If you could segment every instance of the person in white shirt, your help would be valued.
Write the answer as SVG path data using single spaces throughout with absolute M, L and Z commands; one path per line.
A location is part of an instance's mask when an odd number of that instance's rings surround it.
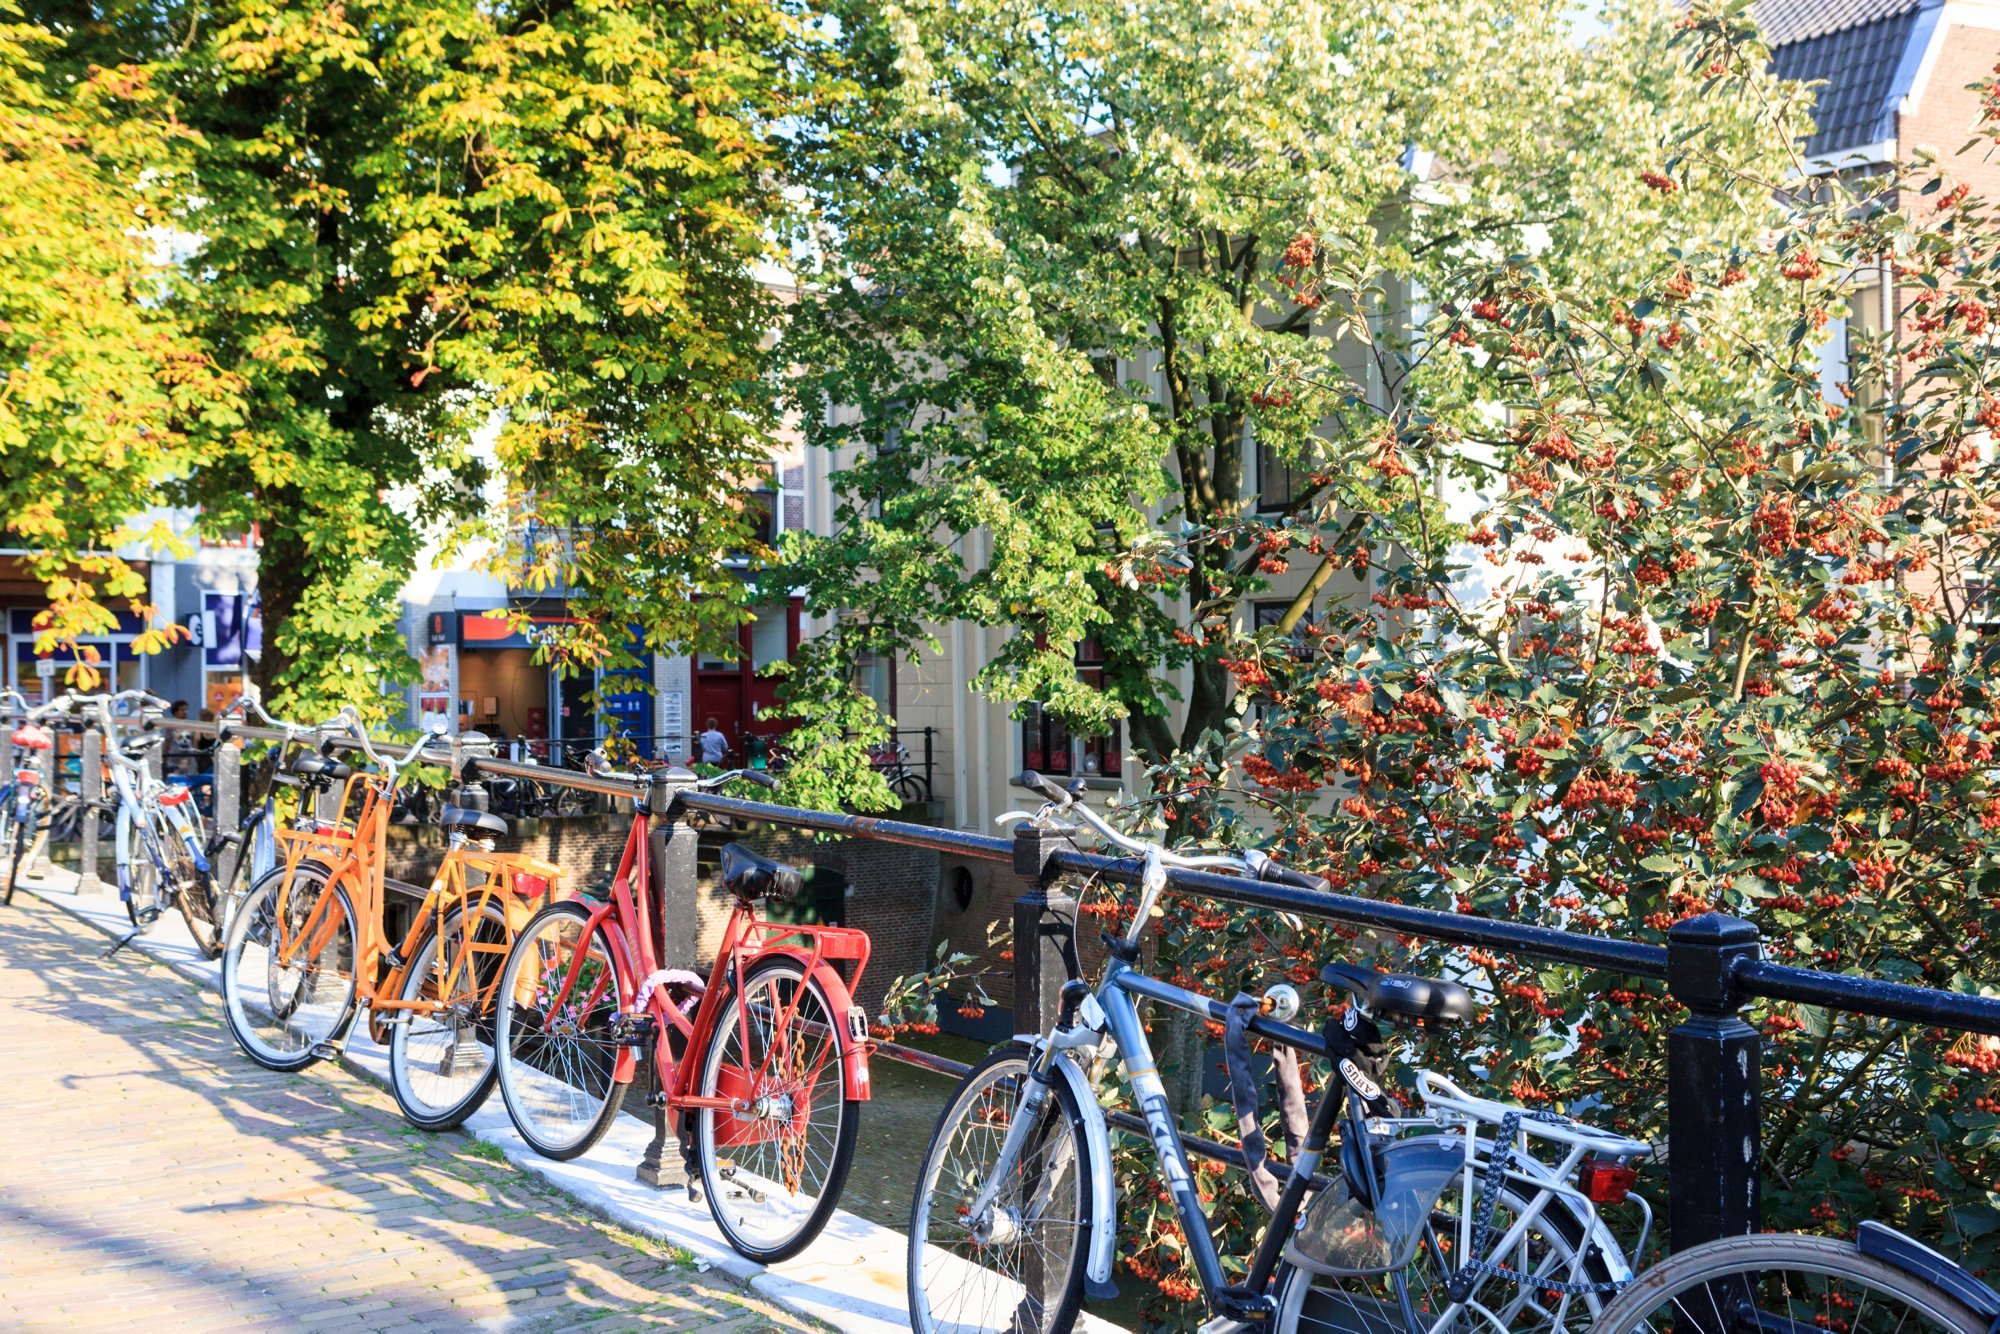
M 722 765 L 729 750 L 728 737 L 718 729 L 716 718 L 711 717 L 706 720 L 705 728 L 697 738 L 700 760 L 703 764 Z

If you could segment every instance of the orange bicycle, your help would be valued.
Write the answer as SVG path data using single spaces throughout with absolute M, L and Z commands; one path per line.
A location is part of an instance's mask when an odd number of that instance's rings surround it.
M 371 1036 L 389 1047 L 392 1090 L 406 1118 L 423 1129 L 450 1129 L 462 1123 L 490 1092 L 497 1076 L 492 1037 L 493 1003 L 501 967 L 516 932 L 548 897 L 560 868 L 524 855 L 494 852 L 492 839 L 510 832 L 506 821 L 481 811 L 448 804 L 441 815 L 450 847 L 403 939 L 392 947 L 384 928 L 386 839 L 401 773 L 420 758 L 441 762 L 429 732 L 398 759 L 377 754 L 351 708 L 320 730 L 351 741 L 375 764 L 375 773 L 360 772 L 323 754 L 301 756 L 293 767 L 302 776 L 343 785 L 339 817 L 312 828 L 277 831 L 280 859 L 252 888 L 231 922 L 221 964 L 225 1011 L 232 1034 L 250 1057 L 269 1069 L 291 1071 L 341 1053 L 365 1007 Z

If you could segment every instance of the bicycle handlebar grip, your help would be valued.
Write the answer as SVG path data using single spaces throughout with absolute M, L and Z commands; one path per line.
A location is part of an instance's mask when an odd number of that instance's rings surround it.
M 1264 881 L 1317 892 L 1330 892 L 1330 887 L 1323 878 L 1304 872 L 1288 869 L 1272 862 L 1267 862 L 1258 878 Z
M 1046 799 L 1059 805 L 1067 805 L 1071 799 L 1070 794 L 1033 769 L 1022 771 L 1017 780 L 1021 786 L 1042 796 Z
M 778 786 L 778 780 L 766 771 L 752 770 L 744 770 L 738 776 L 765 788 L 775 790 Z

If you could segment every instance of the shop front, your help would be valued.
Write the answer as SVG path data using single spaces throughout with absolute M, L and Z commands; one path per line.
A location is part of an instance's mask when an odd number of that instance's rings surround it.
M 628 736 L 650 752 L 650 726 L 652 659 L 636 629 L 626 647 L 640 658 L 639 666 L 563 675 L 538 657 L 548 637 L 560 628 L 577 624 L 576 618 L 553 612 L 532 611 L 524 628 L 514 619 L 472 610 L 430 613 L 423 657 L 424 681 L 417 708 L 425 722 L 449 710 L 457 730 L 475 730 L 519 744 L 519 754 L 541 761 L 574 765 L 612 733 Z M 451 661 L 456 658 L 455 698 L 448 696 Z

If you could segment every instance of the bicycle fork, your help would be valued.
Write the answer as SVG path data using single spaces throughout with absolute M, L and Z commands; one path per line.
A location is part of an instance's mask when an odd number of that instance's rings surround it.
M 1089 1079 L 1069 1052 L 1097 1046 L 1105 1030 L 1106 1016 L 1085 982 L 1073 980 L 1064 987 L 1062 1015 L 1050 1036 L 1032 1039 L 1028 1078 L 989 1176 L 967 1212 L 968 1226 L 981 1245 L 1007 1240 L 1017 1232 L 1017 1220 L 998 1211 L 998 1195 L 1013 1174 L 1059 1080 L 1068 1082 L 1084 1121 L 1079 1149 L 1089 1159 L 1092 1196 L 1086 1203 L 1092 1219 L 1091 1241 L 1085 1268 L 1085 1293 L 1094 1300 L 1109 1300 L 1118 1294 L 1110 1278 L 1116 1243 L 1115 1212 L 1116 1181 L 1112 1173 L 1108 1128 Z M 1084 1022 L 1075 1022 L 1080 1011 Z

